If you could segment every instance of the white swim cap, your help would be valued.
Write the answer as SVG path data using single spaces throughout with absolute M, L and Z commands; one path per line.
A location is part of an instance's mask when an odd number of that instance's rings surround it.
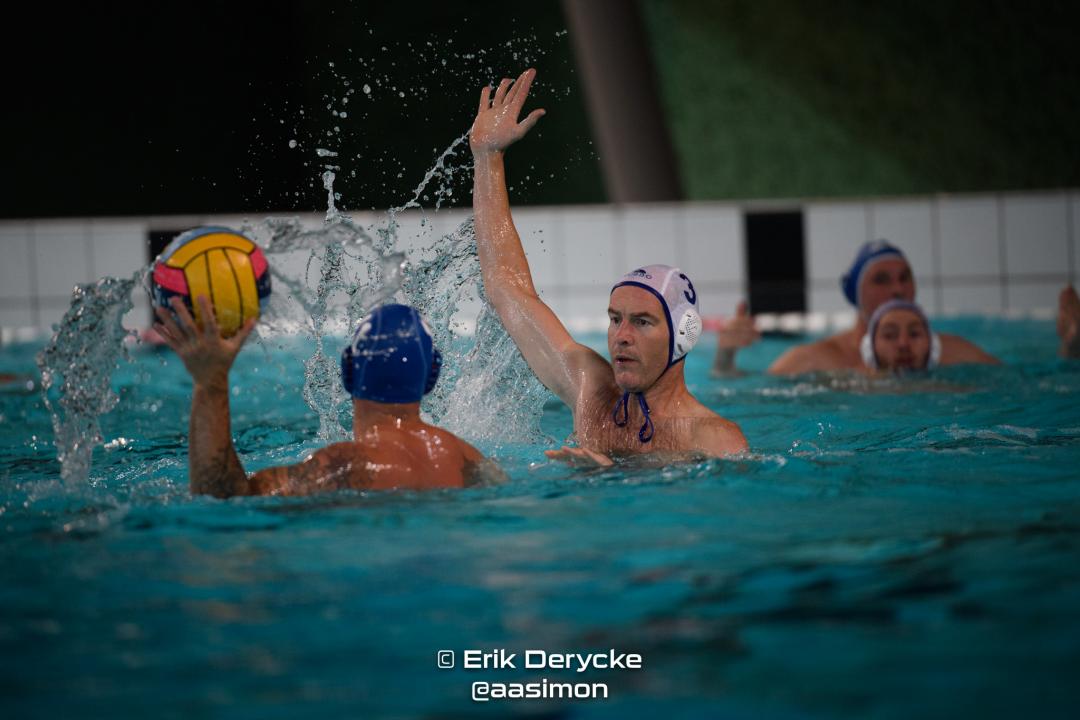
M 668 367 L 679 361 L 694 347 L 701 335 L 702 323 L 698 308 L 696 291 L 689 278 L 679 268 L 658 264 L 641 267 L 626 274 L 612 286 L 612 291 L 623 286 L 636 286 L 651 292 L 659 301 L 666 314 L 669 332 L 669 354 Z
M 927 360 L 926 369 L 934 369 L 940 362 L 942 347 L 940 337 L 932 331 L 927 317 L 921 307 L 917 304 L 901 300 L 892 300 L 879 306 L 870 319 L 867 332 L 860 341 L 860 350 L 864 364 L 871 369 L 878 369 L 877 358 L 873 348 L 873 339 L 881 320 L 888 312 L 899 309 L 911 311 L 917 315 L 922 322 L 927 333 L 930 337 L 930 350 Z

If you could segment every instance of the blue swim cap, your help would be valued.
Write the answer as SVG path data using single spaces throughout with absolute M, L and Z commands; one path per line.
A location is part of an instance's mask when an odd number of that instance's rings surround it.
M 341 362 L 343 384 L 353 397 L 384 403 L 416 403 L 436 385 L 442 363 L 441 355 L 434 346 L 431 334 L 418 312 L 413 307 L 397 304 L 387 304 L 374 309 L 361 323 L 351 342 L 343 351 Z
M 849 270 L 840 280 L 840 284 L 845 296 L 852 305 L 858 308 L 859 304 L 858 290 L 864 272 L 873 264 L 879 260 L 890 258 L 906 259 L 902 251 L 884 240 L 878 240 L 862 244 Z

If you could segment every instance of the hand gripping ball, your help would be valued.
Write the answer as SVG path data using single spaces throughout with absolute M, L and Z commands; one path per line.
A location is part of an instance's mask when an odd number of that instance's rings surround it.
M 188 231 L 176 237 L 155 261 L 152 273 L 152 292 L 154 305 L 168 308 L 170 299 L 175 296 L 182 298 L 198 324 L 202 324 L 201 311 L 193 299 L 202 294 L 210 298 L 222 336 L 227 337 L 235 334 L 246 321 L 259 316 L 261 300 L 271 293 L 271 279 L 267 262 L 261 249 L 253 241 L 238 233 L 225 227 L 203 227 Z

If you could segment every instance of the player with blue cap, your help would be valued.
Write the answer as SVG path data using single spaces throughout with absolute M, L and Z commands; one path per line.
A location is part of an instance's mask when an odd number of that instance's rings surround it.
M 901 250 L 883 240 L 864 243 L 858 251 L 848 272 L 843 275 L 840 281 L 841 288 L 845 296 L 851 304 L 857 308 L 861 306 L 860 297 L 863 277 L 868 275 L 875 265 L 885 260 L 895 260 L 904 266 L 908 266 L 907 260 Z M 912 280 L 909 266 L 904 276 L 905 270 L 900 271 L 902 275 L 901 283 L 906 283 Z M 906 288 L 901 288 L 898 292 L 906 295 Z
M 341 361 L 343 384 L 353 397 L 380 403 L 419 403 L 422 397 L 433 390 L 438 379 L 442 363 L 441 353 L 435 348 L 431 333 L 417 311 L 408 305 L 386 304 L 373 311 L 361 324 L 350 343 L 343 351 Z
M 302 495 L 342 489 L 420 489 L 469 486 L 486 478 L 499 479 L 503 474 L 474 447 L 447 431 L 420 420 L 420 399 L 435 387 L 442 359 L 426 325 L 415 308 L 391 303 L 374 309 L 366 316 L 341 355 L 342 382 L 353 398 L 353 441 L 335 443 L 312 453 L 304 462 L 289 466 L 268 468 L 247 476 L 231 443 L 228 373 L 244 341 L 254 328 L 255 320 L 248 321 L 234 337 L 222 338 L 208 297 L 197 297 L 204 323 L 201 329 L 178 297 L 171 302 L 172 313 L 157 307 L 157 332 L 180 357 L 194 381 L 189 444 L 189 477 L 192 492 L 222 497 L 259 494 Z
M 862 344 L 874 312 L 886 302 L 895 301 L 914 303 L 916 292 L 915 278 L 905 254 L 897 247 L 884 240 L 875 240 L 864 244 L 859 248 L 848 270 L 840 279 L 840 286 L 846 298 L 857 309 L 856 322 L 853 328 L 818 341 L 793 347 L 776 359 L 766 371 L 771 374 L 791 375 L 811 372 L 845 370 L 860 370 L 865 367 Z M 954 335 L 941 334 L 937 337 L 940 348 L 940 363 L 944 365 L 968 363 L 997 364 L 997 359 L 965 339 Z M 728 341 L 722 328 L 714 370 L 718 375 L 734 371 L 734 350 L 757 341 L 757 333 L 747 332 L 745 326 L 753 320 L 745 313 L 733 323 L 739 334 L 738 340 Z
M 486 88 L 481 92 L 480 107 L 469 136 L 474 158 L 474 210 L 478 252 L 486 295 L 532 371 L 572 410 L 577 446 L 547 452 L 548 456 L 578 464 L 612 464 L 611 457 L 664 451 L 699 456 L 722 456 L 744 452 L 748 446 L 740 429 L 699 402 L 686 388 L 683 360 L 702 333 L 697 291 L 687 273 L 667 265 L 648 265 L 634 269 L 615 282 L 607 302 L 609 360 L 576 341 L 535 291 L 529 265 L 513 222 L 506 184 L 504 161 L 505 150 L 529 131 L 544 113 L 537 109 L 518 122 L 535 73 L 529 69 L 514 82 L 505 78 L 496 89 Z

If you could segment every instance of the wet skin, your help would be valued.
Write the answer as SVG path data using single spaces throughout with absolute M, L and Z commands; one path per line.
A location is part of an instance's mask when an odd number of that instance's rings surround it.
M 670 339 L 670 334 L 664 311 L 658 299 L 646 290 L 631 286 L 615 288 L 611 295 L 608 309 L 609 325 L 607 335 L 608 347 L 616 385 L 624 392 L 642 392 L 654 384 L 667 366 Z

